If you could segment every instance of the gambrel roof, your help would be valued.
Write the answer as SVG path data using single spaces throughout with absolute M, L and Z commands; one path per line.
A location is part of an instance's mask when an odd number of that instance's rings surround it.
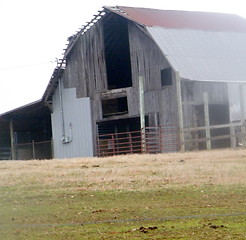
M 181 77 L 188 80 L 226 82 L 246 82 L 246 19 L 233 14 L 202 12 L 176 11 L 125 7 L 124 7 L 107 7 L 107 9 L 141 25 L 144 26 L 147 31 L 159 47 L 175 71 L 179 71 Z

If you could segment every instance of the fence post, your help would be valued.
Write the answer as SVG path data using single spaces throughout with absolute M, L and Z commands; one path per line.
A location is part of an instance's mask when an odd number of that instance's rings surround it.
M 16 151 L 14 139 L 14 130 L 13 125 L 13 121 L 11 118 L 10 123 L 10 130 L 11 146 L 11 158 L 12 160 L 16 160 Z
M 231 142 L 231 148 L 236 148 L 236 141 L 235 130 L 235 126 L 231 125 L 230 128 Z
M 205 125 L 206 129 L 205 131 L 206 135 L 206 144 L 207 150 L 211 150 L 211 142 L 210 138 L 211 138 L 210 132 L 210 128 L 209 113 L 208 97 L 208 93 L 207 92 L 203 92 L 204 108 Z
M 183 115 L 182 102 L 181 85 L 181 81 L 180 77 L 179 72 L 176 72 L 175 74 L 176 80 L 176 84 L 177 100 L 178 114 L 178 118 L 180 134 L 180 138 L 181 150 L 182 152 L 185 151 L 185 143 L 184 132 Z
M 146 152 L 146 148 L 145 131 L 145 114 L 144 97 L 144 80 L 143 76 L 139 76 L 139 99 L 140 117 L 141 138 L 141 142 L 142 152 L 144 153 Z
M 32 147 L 33 159 L 36 159 L 36 157 L 35 154 L 36 156 L 35 151 L 35 143 L 33 139 L 32 141 Z

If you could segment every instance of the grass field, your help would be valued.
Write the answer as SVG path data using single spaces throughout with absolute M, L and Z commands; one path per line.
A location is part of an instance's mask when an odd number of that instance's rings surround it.
M 48 239 L 52 240 L 69 239 L 211 239 L 246 239 L 246 150 L 242 149 L 235 150 L 223 150 L 150 155 L 133 155 L 104 158 L 92 158 L 59 160 L 23 161 L 0 161 L 0 239 L 16 239 L 31 240 Z

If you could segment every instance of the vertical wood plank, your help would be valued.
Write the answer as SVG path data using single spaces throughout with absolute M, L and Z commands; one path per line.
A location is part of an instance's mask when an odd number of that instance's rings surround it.
M 246 147 L 246 140 L 245 136 L 246 132 L 245 121 L 245 110 L 244 93 L 244 86 L 242 83 L 240 86 L 240 106 L 241 120 L 242 128 L 241 126 L 242 138 L 242 146 L 245 147 Z
M 139 100 L 140 116 L 140 125 L 141 131 L 142 137 L 141 135 L 142 143 L 142 152 L 146 152 L 145 134 L 145 113 L 144 96 L 144 80 L 143 76 L 139 76 Z
M 11 156 L 12 160 L 16 160 L 16 155 L 14 141 L 14 132 L 13 125 L 13 121 L 11 118 L 10 123 L 10 131 L 11 145 Z
M 211 150 L 210 129 L 209 113 L 208 98 L 208 94 L 207 92 L 203 92 L 204 108 L 205 125 L 206 129 L 205 132 L 207 140 L 206 139 L 206 144 L 207 150 Z
M 180 133 L 181 152 L 185 151 L 185 146 L 184 131 L 183 116 L 182 99 L 181 88 L 181 84 L 179 72 L 176 72 L 175 76 L 176 80 L 176 86 L 177 100 L 178 114 L 178 118 Z

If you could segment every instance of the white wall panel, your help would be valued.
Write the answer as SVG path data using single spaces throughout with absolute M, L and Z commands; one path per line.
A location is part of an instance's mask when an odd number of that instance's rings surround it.
M 76 88 L 65 88 L 65 90 L 61 84 L 61 96 L 58 86 L 53 97 L 52 129 L 53 133 L 54 157 L 57 158 L 68 158 L 85 157 L 89 157 L 93 156 L 93 142 L 92 133 L 91 110 L 90 98 L 76 98 Z M 63 132 L 68 141 L 66 144 L 62 140 L 63 136 Z M 63 108 L 63 114 L 61 113 Z

